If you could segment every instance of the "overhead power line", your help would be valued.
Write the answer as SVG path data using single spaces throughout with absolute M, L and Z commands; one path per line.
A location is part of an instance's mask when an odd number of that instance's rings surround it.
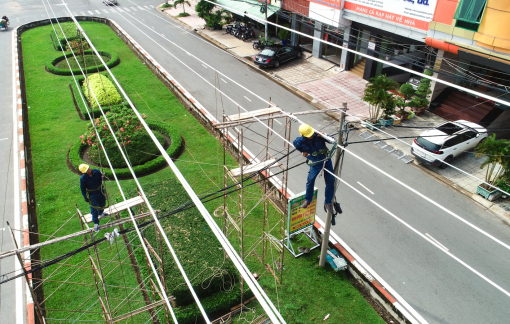
M 78 28 L 83 32 L 84 36 L 97 56 L 108 72 L 119 89 L 123 94 L 140 121 L 156 145 L 174 173 L 194 202 L 208 224 L 220 241 L 225 250 L 240 272 L 252 291 L 256 296 L 269 317 L 275 323 L 286 323 L 274 306 L 237 253 L 217 225 L 212 217 L 207 210 L 201 203 L 195 193 L 177 168 L 168 154 L 159 142 L 125 92 L 100 55 L 97 50 L 67 7 L 67 9 Z M 148 206 L 158 227 L 163 234 L 164 232 L 149 203 Z M 128 165 L 136 182 L 146 200 L 143 190 L 139 184 L 133 171 L 129 164 Z M 202 311 L 204 318 L 207 319 L 207 315 L 201 306 L 197 296 L 196 300 L 199 307 Z M 165 241 L 171 250 L 167 235 L 163 235 Z M 109 129 L 114 133 L 110 124 Z M 188 285 L 194 294 L 190 284 Z M 117 139 L 114 138 L 119 146 Z M 124 154 L 121 149 L 121 153 Z
M 150 264 L 152 270 L 159 285 L 168 308 L 175 323 L 177 323 L 177 319 L 174 312 L 163 284 L 162 283 L 153 262 L 147 247 L 144 241 L 141 233 L 138 227 L 131 210 L 129 208 L 128 210 L 130 217 L 144 250 L 146 256 Z M 104 151 L 105 156 L 109 164 L 122 197 L 125 201 L 127 200 L 118 180 L 114 169 L 110 161 L 104 146 L 94 123 L 94 118 L 90 115 L 90 111 L 88 110 L 86 102 L 83 102 L 88 114 L 99 142 Z M 87 82 L 87 76 L 84 74 L 78 59 L 77 59 L 71 46 L 68 41 L 64 31 L 61 26 L 48 0 L 48 5 L 51 9 L 65 39 L 79 67 Z M 69 10 L 66 4 L 64 4 L 74 22 L 81 31 L 86 35 Z M 67 57 L 64 55 L 77 87 L 79 87 Z M 93 90 L 89 86 L 89 89 L 97 103 L 99 108 L 102 109 Z M 55 32 L 56 38 L 58 36 L 50 18 L 50 21 Z M 90 46 L 93 46 L 92 42 L 88 40 Z M 116 140 L 114 131 L 112 132 L 115 140 Z M 81 94 L 80 92 L 81 99 L 85 100 Z M 47 5 L 43 2 L 45 9 Z M 146 200 L 147 206 L 150 203 Z M 99 55 L 97 51 L 95 55 Z M 63 47 L 61 52 L 64 52 Z M 47 13 L 49 17 L 50 17 L 48 11 Z M 103 62 L 105 66 L 107 65 Z

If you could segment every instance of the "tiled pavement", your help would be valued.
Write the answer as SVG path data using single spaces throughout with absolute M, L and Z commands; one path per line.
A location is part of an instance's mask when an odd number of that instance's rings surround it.
M 365 86 L 367 82 L 351 73 L 344 71 L 332 76 L 308 82 L 301 83 L 294 85 L 299 89 L 311 95 L 320 103 L 329 108 L 341 107 L 343 102 L 347 102 L 348 112 L 349 114 L 363 119 L 368 117 L 368 104 L 361 100 Z M 348 115 L 346 119 L 350 121 L 356 121 L 357 119 Z

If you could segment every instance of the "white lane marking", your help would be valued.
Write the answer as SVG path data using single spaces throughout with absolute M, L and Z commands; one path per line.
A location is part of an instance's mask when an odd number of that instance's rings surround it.
M 85 15 L 84 11 L 80 11 L 81 15 L 84 16 L 85 16 Z
M 123 9 L 122 9 L 118 7 L 117 6 L 117 10 L 120 12 L 124 12 Z
M 111 12 L 116 13 L 117 11 L 113 9 L 110 9 Z
M 79 15 L 75 12 L 71 13 L 75 16 Z M 67 15 L 67 13 L 68 12 L 64 11 L 65 15 Z
M 447 248 L 442 244 L 430 235 L 431 234 L 425 233 L 425 235 L 429 237 L 431 239 L 437 244 L 447 251 L 449 251 L 449 249 Z
M 9 138 L 4 138 L 0 139 L 0 141 L 2 141 L 7 139 Z
M 207 69 L 207 66 L 203 64 L 202 65 Z
M 280 124 L 281 125 L 283 124 L 276 119 L 274 119 L 274 121 Z
M 138 11 L 135 7 L 131 7 L 131 10 L 136 11 Z
M 406 222 L 384 207 L 369 197 L 347 182 L 343 179 L 335 176 L 340 181 L 353 190 L 376 206 L 380 209 L 385 212 L 417 235 L 421 237 L 430 243 L 435 246 L 450 257 L 459 263 L 495 288 L 500 291 L 508 297 L 510 297 L 510 292 L 506 290 L 472 267 L 450 252 L 445 250 L 439 245 L 434 241 L 427 236 L 423 234 Z M 353 155 L 350 151 L 351 155 Z
M 96 11 L 96 13 L 100 14 L 102 13 L 98 10 L 94 10 Z
M 105 13 L 109 13 L 106 9 L 102 9 Z
M 245 98 L 249 101 L 251 102 L 252 100 L 251 101 L 248 97 L 244 96 L 244 98 Z
M 372 194 L 373 195 L 375 194 L 365 186 L 358 181 L 357 183 L 361 186 L 366 190 Z
M 124 8 L 124 9 L 126 12 L 130 12 L 130 10 L 128 8 Z
M 148 6 L 143 6 L 147 9 L 152 9 Z
M 148 5 L 152 8 L 156 8 L 152 5 Z
M 225 81 L 222 77 L 221 80 L 225 83 L 227 83 L 227 81 Z
M 88 13 L 91 15 L 95 14 L 93 12 L 89 10 Z

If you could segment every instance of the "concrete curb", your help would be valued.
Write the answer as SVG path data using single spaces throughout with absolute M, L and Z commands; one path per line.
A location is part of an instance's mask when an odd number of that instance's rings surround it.
M 400 323 L 426 323 L 426 321 L 399 296 L 395 292 L 390 293 L 387 285 L 381 279 L 375 280 L 380 277 L 372 270 L 358 257 L 353 257 L 352 249 L 344 242 L 332 236 L 329 243 L 336 248 L 349 262 L 349 271 L 359 280 L 365 283 L 365 287 L 369 288 L 372 296 L 378 300 Z M 110 20 L 111 22 L 118 30 L 145 59 L 151 70 L 157 70 L 157 74 L 162 75 L 170 82 L 183 100 L 186 100 L 185 106 L 199 116 L 200 120 L 209 124 L 210 128 L 219 121 L 205 109 L 203 105 L 197 100 L 176 80 L 163 68 L 135 41 L 114 21 Z M 250 161 L 258 162 L 254 154 L 249 151 L 246 147 L 239 147 L 234 135 L 230 133 L 226 136 L 230 143 L 238 150 L 242 150 L 243 156 Z M 276 178 L 270 178 L 270 180 L 283 196 L 289 197 L 294 194 L 288 190 L 285 192 L 281 183 Z M 322 226 L 316 222 L 315 227 L 321 232 Z M 273 172 L 267 171 L 263 175 L 270 176 Z
M 17 119 L 18 123 L 17 127 L 18 131 L 17 146 L 18 146 L 19 172 L 19 184 L 21 199 L 21 203 L 22 235 L 22 241 L 20 244 L 21 247 L 30 245 L 29 228 L 29 221 L 27 197 L 27 177 L 25 159 L 25 148 L 24 138 L 22 101 L 22 97 L 20 81 L 20 70 L 19 66 L 20 58 L 17 41 L 18 37 L 18 29 L 17 27 L 13 34 L 13 41 L 15 69 L 15 73 L 14 77 L 16 82 Z M 26 307 L 26 313 L 27 323 L 31 324 L 35 323 L 35 315 L 34 302 L 31 295 L 29 286 L 32 287 L 32 276 L 30 273 L 26 285 L 25 293 Z M 31 254 L 29 250 L 23 253 L 24 265 L 24 269 L 29 270 L 31 269 Z

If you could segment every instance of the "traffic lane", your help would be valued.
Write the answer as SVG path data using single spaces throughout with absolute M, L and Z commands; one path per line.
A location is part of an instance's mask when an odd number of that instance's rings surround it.
M 341 238 L 417 311 L 432 323 L 440 322 L 451 323 L 499 323 L 501 319 L 508 315 L 508 298 L 461 265 L 455 262 L 441 250 L 421 238 L 402 224 L 382 213 L 380 209 L 368 202 L 350 189 L 341 184 L 339 188 L 345 203 L 342 204 L 343 214 L 337 217 L 337 225 L 331 228 Z M 486 301 L 494 306 L 487 308 L 479 300 Z
M 19 5 L 11 3 L 0 3 L 1 15 L 7 15 L 10 19 L 10 28 L 6 31 L 4 30 L 0 31 L 0 48 L 2 48 L 2 60 L 0 60 L 0 72 L 3 77 L 3 82 L 0 88 L 0 129 L 0 170 L 0 252 L 11 250 L 15 248 L 10 232 L 6 226 L 7 220 L 14 228 L 17 224 L 21 224 L 20 215 L 14 215 L 14 194 L 19 194 L 14 192 L 14 170 L 13 155 L 14 126 L 13 113 L 13 50 L 13 30 L 17 26 L 16 17 L 20 11 Z M 7 283 L 0 285 L 0 314 L 2 314 L 1 323 L 16 324 L 17 316 L 22 316 L 23 305 L 17 305 L 16 300 L 17 293 L 15 280 Z M 15 266 L 18 261 L 15 257 L 11 257 L 0 260 L 0 274 L 8 274 L 15 270 Z M 18 239 L 20 238 L 19 232 L 15 232 Z M 17 222 L 14 220 L 17 216 Z
M 444 206 L 450 207 L 452 201 L 463 206 L 463 210 L 457 211 L 462 219 L 471 216 L 473 225 L 481 230 L 476 230 L 438 208 L 381 174 L 376 172 L 362 172 L 363 166 L 356 159 L 352 165 L 348 163 L 348 155 L 346 155 L 343 172 L 345 179 L 351 179 L 350 184 L 362 183 L 376 193 L 372 198 L 389 210 L 396 213 L 404 207 L 406 212 L 398 216 L 403 220 L 423 234 L 448 248 L 454 255 L 494 281 L 503 288 L 510 292 L 510 283 L 507 279 L 506 270 L 510 265 L 510 252 L 508 244 L 510 240 L 510 232 L 507 226 L 498 219 L 493 217 L 487 217 L 487 212 L 465 196 L 456 194 L 450 187 L 433 180 L 428 186 L 435 187 L 435 200 L 438 196 L 449 199 L 444 202 Z M 392 157 L 376 147 L 372 145 L 359 154 L 365 154 L 371 151 L 372 160 L 380 161 L 389 160 L 379 164 L 386 166 L 396 163 L 401 163 L 403 168 L 407 168 L 405 174 L 411 179 L 418 179 L 422 171 L 409 165 L 405 165 Z M 490 229 L 486 234 L 482 233 L 483 229 L 479 225 Z M 487 237 L 493 235 L 499 242 Z M 500 226 L 489 226 L 495 223 Z
M 408 274 L 404 271 L 395 274 L 391 273 L 399 263 L 399 256 L 406 255 L 409 243 L 402 244 L 402 239 L 394 240 L 400 223 L 387 227 L 386 224 L 396 222 L 391 217 L 375 207 L 364 210 L 369 202 L 361 200 L 357 194 L 348 194 L 353 190 L 341 185 L 338 190 L 344 195 L 339 200 L 349 201 L 349 204 L 342 204 L 344 213 L 337 221 L 344 222 L 349 214 L 348 210 L 354 206 L 358 206 L 351 212 L 357 212 L 357 215 L 380 215 L 378 217 L 369 221 L 362 221 L 357 218 L 352 221 L 360 221 L 359 228 L 350 228 L 353 224 L 349 222 L 339 227 L 343 229 L 339 235 L 352 247 L 359 253 L 361 257 L 395 289 L 402 294 L 408 293 L 413 294 L 414 289 L 389 279 L 397 277 L 407 278 Z M 466 239 L 465 232 L 458 230 L 459 226 L 446 223 L 446 225 L 436 220 L 429 222 L 440 229 L 446 228 L 446 237 L 451 238 L 460 246 L 458 250 L 454 249 L 453 253 L 484 274 L 495 278 L 496 283 L 506 286 L 506 277 L 504 269 L 508 269 L 508 263 L 500 260 L 500 253 L 508 255 L 507 251 L 501 251 L 500 247 L 489 244 L 490 248 L 486 245 L 481 244 L 465 247 Z M 357 179 L 361 179 L 361 183 L 373 183 L 374 196 L 367 194 L 403 219 L 410 218 L 407 216 L 416 214 L 416 217 L 406 220 L 422 233 L 432 232 L 435 239 L 446 241 L 438 233 L 426 228 L 428 221 L 419 223 L 420 219 L 428 220 L 434 215 L 428 214 L 420 214 L 421 206 L 412 207 L 413 213 L 409 213 L 409 208 L 400 208 L 401 204 L 410 201 L 403 195 L 400 201 L 393 195 L 387 195 L 388 192 L 392 192 L 393 185 L 373 175 L 363 178 L 365 174 L 358 172 L 350 172 L 349 162 L 346 158 L 342 177 L 355 186 Z M 463 282 L 463 286 L 468 286 L 474 283 L 481 286 L 491 287 L 489 295 L 477 295 L 486 297 L 496 295 L 505 300 L 506 296 L 478 277 L 477 280 Z M 447 259 L 438 271 L 443 271 L 449 267 L 467 269 L 452 259 Z M 422 242 L 423 248 L 427 248 L 432 245 L 413 232 L 409 237 L 409 241 Z M 369 228 L 371 233 L 365 237 L 366 243 L 358 237 L 349 238 L 351 233 L 361 234 L 365 228 Z M 370 252 L 379 251 L 380 247 L 386 247 L 389 252 L 383 259 Z M 419 294 L 435 296 L 434 291 L 428 291 L 426 286 L 419 289 Z M 376 149 L 373 158 L 384 161 L 385 156 L 379 156 L 378 152 L 383 150 Z M 456 287 L 445 284 L 448 288 L 444 292 L 456 291 Z M 487 255 L 487 250 L 494 249 L 498 251 L 493 255 Z M 410 276 L 418 269 L 409 265 L 412 269 Z M 427 272 L 425 272 L 418 277 L 426 278 Z M 431 280 L 427 283 L 433 285 L 438 282 Z M 351 163 L 354 170 L 358 163 Z M 381 266 L 385 262 L 389 262 L 387 267 Z M 452 270 L 451 273 L 456 274 L 458 270 Z M 370 239 L 378 243 L 369 243 Z M 355 203 L 356 199 L 360 200 L 359 203 Z M 365 253 L 358 251 L 365 249 Z M 452 248 L 451 243 L 447 247 Z M 481 292 L 472 291 L 477 294 Z M 450 298 L 456 297 L 453 294 Z M 407 232 L 411 231 L 406 228 Z
M 217 79 L 209 76 L 208 80 L 214 85 L 214 81 L 221 78 L 227 82 L 220 82 L 221 89 L 224 93 L 248 110 L 268 107 L 266 103 L 235 84 L 235 82 L 242 84 L 249 90 L 259 95 L 266 101 L 271 97 L 273 102 L 279 105 L 287 111 L 297 111 L 314 108 L 302 99 L 296 100 L 296 96 L 290 94 L 286 89 L 267 79 L 267 77 L 258 73 L 235 58 L 205 41 L 197 38 L 165 21 L 154 21 L 154 30 L 141 26 L 134 26 L 124 19 L 119 24 L 131 35 L 140 35 L 140 31 L 135 27 L 138 27 L 148 34 L 153 40 L 148 39 L 144 34 L 141 38 L 135 38 L 140 44 L 145 49 L 161 64 L 193 95 L 201 93 L 206 86 L 213 90 L 205 100 L 201 101 L 203 105 L 214 101 L 215 96 L 214 87 L 210 85 L 204 85 L 202 80 L 189 69 L 184 67 L 177 63 L 165 53 L 158 53 L 158 50 L 152 51 L 159 46 L 154 43 L 168 46 L 167 50 L 182 60 L 198 73 L 205 76 L 209 75 L 208 70 L 214 71 L 209 67 L 204 67 L 201 62 L 186 54 L 182 50 L 172 46 L 168 41 L 163 40 L 157 41 L 160 37 L 156 30 L 164 34 L 169 39 L 208 64 L 229 76 L 234 82 L 220 75 Z M 223 101 L 226 110 L 237 114 L 237 105 L 227 100 Z M 267 91 L 268 82 L 272 85 L 271 91 Z M 145 17 L 150 17 L 149 13 L 144 12 Z M 172 32 L 166 32 L 164 28 L 168 29 Z M 135 18 L 141 19 L 141 14 Z

